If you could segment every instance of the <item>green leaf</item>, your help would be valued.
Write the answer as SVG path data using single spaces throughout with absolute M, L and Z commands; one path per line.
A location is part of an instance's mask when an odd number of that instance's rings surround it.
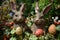
M 29 40 L 37 40 L 38 39 L 35 35 L 31 35 L 29 38 Z
M 49 40 L 50 39 L 51 40 L 55 40 L 55 38 L 52 34 L 48 33 L 47 33 L 45 37 L 45 40 Z
M 45 0 L 39 0 L 39 4 L 40 12 L 42 10 L 45 5 Z
M 60 31 L 60 26 L 59 24 L 56 28 L 57 31 Z
M 49 39 L 46 35 L 45 40 L 49 40 Z
M 39 39 L 40 40 L 44 40 L 46 38 L 44 36 L 40 36 Z
M 26 32 L 25 33 L 26 36 L 30 36 L 30 33 Z
M 4 33 L 8 35 L 10 34 L 10 30 L 8 29 L 6 29 Z
M 14 28 L 12 31 L 11 29 L 11 34 L 14 34 L 16 32 Z
M 10 40 L 17 40 L 17 38 L 15 37 L 11 37 Z
M 57 39 L 59 40 L 60 38 L 60 34 L 58 34 Z

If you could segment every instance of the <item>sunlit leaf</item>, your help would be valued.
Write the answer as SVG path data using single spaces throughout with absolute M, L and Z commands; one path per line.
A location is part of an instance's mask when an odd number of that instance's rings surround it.
M 17 38 L 15 37 L 11 37 L 10 40 L 17 40 Z
M 34 35 L 30 35 L 29 40 L 37 40 L 38 38 Z
M 14 34 L 16 32 L 14 28 L 12 31 L 11 29 L 11 34 Z
M 57 31 L 60 31 L 60 26 L 59 24 L 56 28 Z

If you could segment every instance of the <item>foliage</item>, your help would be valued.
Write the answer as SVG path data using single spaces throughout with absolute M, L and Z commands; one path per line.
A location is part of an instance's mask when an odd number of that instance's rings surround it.
M 19 36 L 15 34 L 16 29 L 14 28 L 11 31 L 10 26 L 7 26 L 6 25 L 5 26 L 3 25 L 3 26 L 0 26 L 0 39 L 5 33 L 6 35 L 10 35 L 10 40 L 22 40 L 23 39 L 23 40 L 60 40 L 60 25 L 55 25 L 58 26 L 56 27 L 57 33 L 56 35 L 52 35 L 48 32 L 48 28 L 50 26 L 50 24 L 52 24 L 53 23 L 53 21 L 51 21 L 52 20 L 51 17 L 53 17 L 57 15 L 57 16 L 60 15 L 60 9 L 57 6 L 60 5 L 60 0 L 53 0 L 52 8 L 50 10 L 46 15 L 44 15 L 44 18 L 47 20 L 46 26 L 45 26 L 45 29 L 46 29 L 46 34 L 45 35 L 41 35 L 42 36 L 36 37 L 35 35 L 26 31 L 25 32 L 24 31 L 22 35 L 19 35 Z M 20 3 L 25 3 L 26 4 L 26 8 L 24 12 L 24 16 L 27 18 L 28 22 L 26 23 L 29 26 L 30 29 L 32 25 L 34 23 L 34 17 L 35 17 L 35 4 L 36 4 L 36 0 L 16 0 L 17 5 L 20 7 Z M 4 8 L 1 9 L 0 10 L 2 10 L 1 17 L 2 17 L 0 21 L 0 24 L 2 24 L 3 23 L 3 21 L 6 21 L 8 22 L 12 20 L 12 17 L 11 16 L 14 13 L 12 12 L 12 14 L 10 14 L 10 9 L 8 9 L 4 7 Z M 50 2 L 49 0 L 38 0 L 39 1 L 39 10 L 40 10 L 40 13 L 45 6 L 47 6 Z M 0 6 L 3 3 L 2 0 L 0 1 Z M 5 14 L 6 11 L 8 11 L 8 13 L 7 14 Z M 5 30 L 2 30 L 2 28 L 5 28 Z M 18 8 L 19 9 L 19 8 Z M 14 26 L 15 27 L 15 26 Z M 23 37 L 22 37 L 23 36 Z
M 17 40 L 16 37 L 11 37 L 10 40 Z
M 60 26 L 59 24 L 56 28 L 59 32 L 60 30 Z

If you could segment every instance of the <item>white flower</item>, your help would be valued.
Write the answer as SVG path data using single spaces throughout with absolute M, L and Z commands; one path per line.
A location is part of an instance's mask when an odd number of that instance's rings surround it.
M 58 16 L 57 17 L 56 15 L 55 20 L 58 20 Z

